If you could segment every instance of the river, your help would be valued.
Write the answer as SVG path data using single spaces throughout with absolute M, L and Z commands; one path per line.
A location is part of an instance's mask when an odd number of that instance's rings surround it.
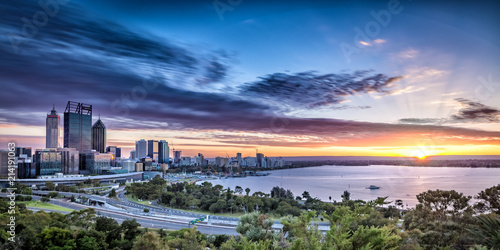
M 295 196 L 301 196 L 304 191 L 308 191 L 312 197 L 316 197 L 324 201 L 329 201 L 330 196 L 335 200 L 340 201 L 344 190 L 348 190 L 351 194 L 351 199 L 371 200 L 381 197 L 389 196 L 388 201 L 400 199 L 409 207 L 414 207 L 418 202 L 415 195 L 425 191 L 438 189 L 445 190 L 454 190 L 473 196 L 482 190 L 500 184 L 500 168 L 464 168 L 442 167 L 415 167 L 380 165 L 371 166 L 326 166 L 268 171 L 272 175 L 261 177 L 231 178 L 212 180 L 213 185 L 218 184 L 233 189 L 237 186 L 244 188 L 250 188 L 252 193 L 259 191 L 267 193 L 276 185 L 292 191 Z M 369 185 L 375 185 L 381 188 L 373 190 L 366 189 Z

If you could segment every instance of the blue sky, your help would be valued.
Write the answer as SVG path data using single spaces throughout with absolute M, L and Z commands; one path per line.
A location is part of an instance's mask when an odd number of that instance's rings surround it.
M 427 150 L 426 154 L 463 154 L 473 147 L 475 154 L 492 154 L 499 149 L 500 79 L 498 68 L 500 63 L 499 4 L 494 1 L 316 1 L 231 1 L 233 6 L 227 1 L 119 1 L 75 0 L 58 6 L 58 11 L 30 37 L 23 36 L 23 17 L 31 18 L 43 8 L 34 2 L 7 1 L 1 5 L 2 53 L 0 79 L 5 92 L 1 93 L 0 119 L 3 125 L 0 136 L 3 142 L 17 138 L 28 146 L 43 146 L 44 115 L 54 104 L 61 114 L 68 100 L 92 103 L 110 130 L 109 143 L 131 149 L 134 140 L 153 137 L 170 139 L 190 153 L 207 150 L 213 155 L 223 155 L 226 150 L 249 152 L 260 147 L 275 155 L 304 153 L 308 155 L 356 154 L 367 155 L 411 155 L 416 150 Z M 147 89 L 144 98 L 128 102 L 124 96 L 131 96 L 146 81 L 157 83 L 152 89 Z M 276 119 L 286 121 L 282 129 L 273 129 Z M 380 22 L 372 13 L 390 13 L 390 21 L 385 14 Z M 431 142 L 421 146 L 418 138 L 426 138 Z M 14 96 L 27 96 L 21 104 Z M 348 57 L 342 48 L 355 51 Z M 392 142 L 384 142 L 379 138 L 393 138 Z M 445 134 L 435 135 L 436 127 Z

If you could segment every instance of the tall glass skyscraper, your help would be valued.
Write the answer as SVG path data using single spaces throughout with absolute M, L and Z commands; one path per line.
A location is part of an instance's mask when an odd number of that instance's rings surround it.
M 64 148 L 75 148 L 77 151 L 82 152 L 86 150 L 92 149 L 91 140 L 92 116 L 92 105 L 68 101 L 64 114 Z
M 157 161 L 158 153 L 158 141 L 156 140 L 148 140 L 148 156 L 153 159 L 152 160 L 156 162 Z
M 94 124 L 92 127 L 92 133 L 91 131 L 92 137 L 92 149 L 96 150 L 96 151 L 101 153 L 105 153 L 106 145 L 106 127 L 100 119 L 98 119 Z
M 158 163 L 169 163 L 169 149 L 168 142 L 167 142 L 164 140 L 160 140 L 158 143 Z
M 54 106 L 50 113 L 47 114 L 46 123 L 46 148 L 59 148 L 59 135 L 60 135 L 59 131 L 60 117 L 57 113 L 55 109 L 55 107 Z
M 147 156 L 148 152 L 148 145 L 146 140 L 142 139 L 138 141 L 136 141 L 135 157 L 136 159 L 140 159 Z

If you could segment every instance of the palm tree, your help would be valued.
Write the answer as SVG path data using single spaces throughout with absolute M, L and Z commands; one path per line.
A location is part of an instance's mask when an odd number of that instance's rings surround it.
M 476 236 L 476 241 L 480 244 L 485 245 L 489 249 L 500 249 L 500 216 L 493 214 L 486 215 L 481 215 L 476 217 L 477 221 L 478 222 L 474 228 L 468 230 L 475 238 Z

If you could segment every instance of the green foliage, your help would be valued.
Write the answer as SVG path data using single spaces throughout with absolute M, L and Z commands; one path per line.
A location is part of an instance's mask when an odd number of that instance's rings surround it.
M 71 231 L 54 227 L 50 227 L 43 230 L 37 237 L 39 240 L 38 249 L 56 249 L 67 250 L 76 249 L 76 244 Z
M 41 202 L 49 202 L 50 200 L 50 198 L 48 197 L 42 197 L 41 200 Z
M 273 224 L 273 220 L 269 220 L 268 214 L 261 214 L 257 212 L 253 212 L 255 213 L 248 214 L 241 217 L 237 225 L 236 230 L 239 233 L 246 236 L 249 240 L 254 241 L 262 240 L 266 239 L 270 239 L 274 232 L 271 232 L 271 228 Z
M 500 249 L 500 216 L 496 214 L 489 214 L 485 215 L 480 215 L 475 218 L 476 222 L 472 228 L 468 230 L 472 235 L 475 239 L 476 243 L 486 246 L 489 249 Z
M 48 181 L 46 182 L 45 183 L 45 187 L 49 190 L 55 190 L 55 185 L 52 181 Z
M 500 215 L 500 183 L 499 185 L 488 188 L 482 191 L 477 195 L 474 197 L 480 201 L 473 207 L 480 212 L 485 212 L 487 211 L 498 214 Z
M 108 197 L 113 198 L 117 197 L 116 196 L 116 191 L 113 187 L 113 190 L 112 188 L 108 195 Z
M 138 237 L 136 241 L 134 241 L 133 248 L 131 249 L 138 250 L 164 250 L 169 249 L 168 245 L 166 245 L 159 235 L 153 232 L 148 232 Z
M 48 197 L 52 198 L 56 198 L 59 194 L 58 192 L 49 192 L 48 195 Z
M 149 213 L 150 209 L 149 211 L 149 208 L 144 208 L 144 210 L 142 210 L 146 213 Z

